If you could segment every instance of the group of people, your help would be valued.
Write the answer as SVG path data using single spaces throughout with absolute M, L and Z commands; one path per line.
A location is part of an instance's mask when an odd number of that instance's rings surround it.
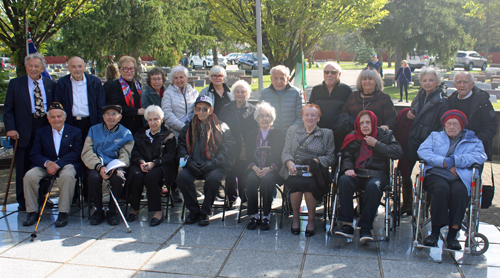
M 208 225 L 214 202 L 224 179 L 230 205 L 238 198 L 247 203 L 249 219 L 248 229 L 270 230 L 271 207 L 277 185 L 285 184 L 293 211 L 292 234 L 300 234 L 300 205 L 304 198 L 308 211 L 308 220 L 304 235 L 311 236 L 315 233 L 315 212 L 317 204 L 330 189 L 330 168 L 340 167 L 342 176 L 339 181 L 340 206 L 339 219 L 345 223 L 336 234 L 353 237 L 353 193 L 362 190 L 364 207 L 358 226 L 362 243 L 372 239 L 371 230 L 388 176 L 389 159 L 398 159 L 404 178 L 403 211 L 411 214 L 411 171 L 419 155 L 429 163 L 429 190 L 435 194 L 447 194 L 448 203 L 433 204 L 432 212 L 440 215 L 433 231 L 448 224 L 454 229 L 468 196 L 463 197 L 458 205 L 450 194 L 466 194 L 471 181 L 464 174 L 473 162 L 483 163 L 487 155 L 491 158 L 491 143 L 496 131 L 496 117 L 485 93 L 474 87 L 473 75 L 462 71 L 455 76 L 457 92 L 446 99 L 438 71 L 433 68 L 423 68 L 420 75 L 422 88 L 410 107 L 397 115 L 392 100 L 384 91 L 380 71 L 366 69 L 361 72 L 356 83 L 356 92 L 340 81 L 342 70 L 338 64 L 329 62 L 323 67 L 324 81 L 313 88 L 307 105 L 300 91 L 289 83 L 290 71 L 285 65 L 271 68 L 271 85 L 261 91 L 256 107 L 247 101 L 252 92 L 248 83 L 239 80 L 230 88 L 226 85 L 227 73 L 223 67 L 215 66 L 209 72 L 210 84 L 199 93 L 187 82 L 188 70 L 183 66 L 174 67 L 169 76 L 171 84 L 166 88 L 166 74 L 157 67 L 147 72 L 146 85 L 135 80 L 136 60 L 129 56 L 120 57 L 118 64 L 119 76 L 101 86 L 99 78 L 86 73 L 84 60 L 76 56 L 68 59 L 70 74 L 56 82 L 40 77 L 46 62 L 40 54 L 31 54 L 24 59 L 28 75 L 11 80 L 5 102 L 4 119 L 8 137 L 18 141 L 16 156 L 16 195 L 20 210 L 26 210 L 28 215 L 23 225 L 33 225 L 38 218 L 37 185 L 45 175 L 55 175 L 60 189 L 58 227 L 66 226 L 77 177 L 81 177 L 96 208 L 91 220 L 91 225 L 98 225 L 106 219 L 110 225 L 119 225 L 118 208 L 111 201 L 105 214 L 102 199 L 102 181 L 108 181 L 114 196 L 121 196 L 123 190 L 129 192 L 132 208 L 127 216 L 127 221 L 134 221 L 140 209 L 140 201 L 145 185 L 147 189 L 148 210 L 154 213 L 149 225 L 158 226 L 165 218 L 161 209 L 161 197 L 166 189 L 174 201 L 183 201 L 189 211 L 185 224 Z M 195 180 L 204 179 L 203 193 L 205 197 L 200 207 Z M 342 165 L 334 165 L 337 150 L 342 156 Z M 452 193 L 443 189 L 443 180 L 452 184 Z M 459 211 L 447 219 L 448 207 Z M 259 187 L 263 202 L 259 213 Z

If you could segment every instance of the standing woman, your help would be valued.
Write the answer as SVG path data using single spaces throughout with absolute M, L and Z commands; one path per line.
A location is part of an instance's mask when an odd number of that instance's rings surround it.
M 122 108 L 122 118 L 120 123 L 134 134 L 144 125 L 143 118 L 145 109 L 141 107 L 141 94 L 142 92 L 140 84 L 134 77 L 137 64 L 135 58 L 128 56 L 122 56 L 118 63 L 120 77 L 112 82 L 106 89 L 106 105 L 120 105 Z
M 112 82 L 113 81 L 118 78 L 120 77 L 118 69 L 113 63 L 110 63 L 106 68 L 105 73 L 105 77 L 106 81 L 103 85 L 103 89 L 107 92 L 107 89 Z
M 256 108 L 255 106 L 247 102 L 251 92 L 251 88 L 247 82 L 243 80 L 235 82 L 231 89 L 231 94 L 234 95 L 235 100 L 224 106 L 218 115 L 220 119 L 228 125 L 236 142 L 235 152 L 236 156 L 236 160 L 228 176 L 227 185 L 227 190 L 230 204 L 234 203 L 238 195 L 242 203 L 246 201 L 245 187 L 245 181 L 244 177 L 245 171 L 248 165 L 247 160 L 248 156 L 252 157 L 254 153 L 245 153 L 245 146 L 247 142 L 244 141 L 250 131 L 257 129 L 257 123 L 254 115 Z
M 182 66 L 176 66 L 171 70 L 170 77 L 171 84 L 167 89 L 163 96 L 161 104 L 162 109 L 165 115 L 165 124 L 175 135 L 177 139 L 181 130 L 194 116 L 194 107 L 195 101 L 199 94 L 197 90 L 187 83 L 188 70 Z
M 213 100 L 212 106 L 214 109 L 214 113 L 218 116 L 220 115 L 221 109 L 232 101 L 234 101 L 234 96 L 232 91 L 228 87 L 225 83 L 227 76 L 226 72 L 224 68 L 220 66 L 213 66 L 209 73 L 209 76 L 211 81 L 210 85 L 204 88 L 200 93 L 201 97 L 207 95 Z
M 160 68 L 156 67 L 147 72 L 147 77 L 146 81 L 147 85 L 146 88 L 142 94 L 141 101 L 142 107 L 146 108 L 151 105 L 161 106 L 161 101 L 163 94 L 167 89 L 165 85 L 166 78 L 164 72 Z
M 408 104 L 408 86 L 410 82 L 411 84 L 412 78 L 411 73 L 411 69 L 408 65 L 407 61 L 403 60 L 401 63 L 401 66 L 398 71 L 395 77 L 395 83 L 397 80 L 397 85 L 400 89 L 400 98 L 399 102 L 403 102 L 403 86 L 404 88 L 406 97 L 406 101 Z

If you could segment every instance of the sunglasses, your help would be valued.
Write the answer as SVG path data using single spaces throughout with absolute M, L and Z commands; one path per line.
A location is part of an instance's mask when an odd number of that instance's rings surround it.
M 324 71 L 324 74 L 327 75 L 329 74 L 336 75 L 338 74 L 338 71 L 326 71 L 328 70 Z
M 195 108 L 195 111 L 198 112 L 202 111 L 205 112 L 209 111 L 209 108 Z

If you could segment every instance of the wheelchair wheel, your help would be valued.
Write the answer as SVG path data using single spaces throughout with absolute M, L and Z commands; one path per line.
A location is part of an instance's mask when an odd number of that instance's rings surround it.
M 474 233 L 474 237 L 471 240 L 470 252 L 474 255 L 481 255 L 483 254 L 488 250 L 489 246 L 489 242 L 487 238 L 487 237 L 480 233 Z M 466 242 L 466 247 L 470 247 L 468 245 L 468 241 L 466 238 L 465 244 Z

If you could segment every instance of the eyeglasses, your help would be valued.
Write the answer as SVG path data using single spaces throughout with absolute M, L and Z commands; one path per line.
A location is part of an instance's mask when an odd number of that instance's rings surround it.
M 114 112 L 110 113 L 105 113 L 104 116 L 107 117 L 115 117 L 120 114 L 117 114 L 119 113 Z
M 268 114 L 259 114 L 258 117 L 261 118 L 272 118 L 272 115 Z
M 136 68 L 137 67 L 122 67 L 121 69 L 125 72 L 130 72 L 128 71 L 132 72 L 135 72 Z
M 221 79 L 224 78 L 224 75 L 214 75 L 210 76 L 213 78 L 217 78 Z
M 335 75 L 339 74 L 338 73 L 338 71 L 331 71 L 325 70 L 324 73 L 326 75 L 330 74 Z
M 209 108 L 195 108 L 195 111 L 198 112 L 202 111 L 205 112 L 209 111 Z
M 154 81 L 161 81 L 164 79 L 162 77 L 158 77 L 156 78 L 152 78 L 149 80 Z

